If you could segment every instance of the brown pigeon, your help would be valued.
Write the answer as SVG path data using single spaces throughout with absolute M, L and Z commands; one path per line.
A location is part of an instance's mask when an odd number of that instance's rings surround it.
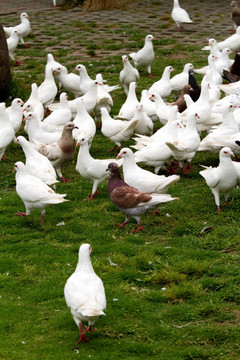
M 125 213 L 126 217 L 125 221 L 117 227 L 123 227 L 127 224 L 132 216 L 138 223 L 138 228 L 132 232 L 143 231 L 145 230 L 141 227 L 141 221 L 140 216 L 148 210 L 155 208 L 161 203 L 171 201 L 177 199 L 172 197 L 168 194 L 152 194 L 141 191 L 135 188 L 130 186 L 123 180 L 121 175 L 119 166 L 115 163 L 110 163 L 108 166 L 107 171 L 110 171 L 110 175 L 108 185 L 108 190 L 110 198 L 114 205 L 120 210 Z

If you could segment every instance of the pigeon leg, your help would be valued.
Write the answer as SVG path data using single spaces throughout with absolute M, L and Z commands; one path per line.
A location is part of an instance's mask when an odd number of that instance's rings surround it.
M 155 209 L 155 211 L 150 211 L 150 213 L 156 215 L 160 213 L 158 209 Z
M 138 228 L 136 230 L 132 230 L 132 232 L 145 231 L 141 226 L 141 222 L 138 223 Z
M 80 339 L 79 337 L 78 343 L 83 342 L 88 342 L 90 341 L 86 336 L 83 330 L 82 325 L 83 324 L 79 323 L 80 335 Z
M 24 45 L 27 49 L 28 48 L 31 46 L 25 43 Z
M 92 328 L 92 325 L 88 326 L 85 326 L 86 331 L 91 332 L 92 331 L 96 331 L 96 329 Z
M 129 222 L 129 219 L 130 218 L 126 217 L 125 221 L 119 225 L 116 226 L 119 227 L 123 227 L 123 229 L 128 222 Z
M 117 145 L 114 145 L 114 147 L 110 149 L 107 150 L 109 151 L 114 151 L 116 149 Z M 121 147 L 120 148 L 121 150 Z
M 23 65 L 23 63 L 19 61 L 15 60 L 15 66 Z
M 45 210 L 42 210 L 41 215 L 41 222 L 44 223 L 45 215 Z
M 19 211 L 18 210 L 16 215 L 19 216 L 23 216 L 27 219 L 28 219 L 27 214 Z
M 217 208 L 216 212 L 221 212 L 220 206 L 218 205 L 217 204 Z
M 69 182 L 71 181 L 66 179 L 62 176 L 61 175 L 61 179 L 63 183 Z

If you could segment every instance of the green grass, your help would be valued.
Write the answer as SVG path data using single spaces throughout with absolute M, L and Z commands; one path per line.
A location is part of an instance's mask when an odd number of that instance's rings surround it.
M 57 192 L 67 194 L 68 203 L 47 207 L 44 225 L 40 221 L 40 211 L 34 210 L 27 221 L 15 215 L 17 210 L 24 211 L 24 205 L 16 193 L 13 166 L 16 161 L 24 161 L 24 155 L 18 146 L 10 144 L 5 153 L 7 159 L 0 162 L 1 173 L 0 208 L 1 223 L 0 262 L 0 327 L 1 331 L 0 358 L 6 360 L 34 360 L 39 358 L 48 360 L 81 358 L 102 360 L 129 359 L 189 360 L 194 359 L 236 360 L 240 358 L 239 339 L 239 305 L 240 301 L 239 278 L 239 218 L 240 196 L 239 189 L 233 189 L 229 208 L 222 206 L 222 212 L 217 214 L 213 196 L 199 173 L 201 164 L 217 166 L 218 155 L 205 152 L 197 153 L 193 160 L 190 174 L 183 177 L 168 190 L 170 194 L 180 200 L 159 206 L 160 215 L 144 214 L 141 221 L 146 232 L 134 234 L 131 230 L 137 227 L 133 219 L 124 229 L 115 227 L 125 218 L 108 199 L 107 182 L 99 185 L 99 194 L 94 201 L 82 202 L 91 192 L 92 185 L 75 171 L 77 151 L 73 160 L 63 166 L 63 175 L 72 182 L 57 184 Z M 96 30 L 105 24 L 96 21 L 73 20 L 70 15 L 69 24 L 65 22 L 63 35 L 55 23 L 48 34 L 47 26 L 41 25 L 45 39 L 33 35 L 28 39 L 32 46 L 29 50 L 19 46 L 16 52 L 16 59 L 24 58 L 24 66 L 12 69 L 12 96 L 28 99 L 32 82 L 42 83 L 47 54 L 54 45 L 54 58 L 71 70 L 79 63 L 84 63 L 91 77 L 100 72 L 110 85 L 117 84 L 122 64 L 120 49 L 127 54 L 141 47 L 147 30 L 138 22 L 132 27 L 113 21 L 106 24 L 106 29 L 114 29 L 114 34 L 125 33 L 123 39 L 112 39 L 113 34 L 105 32 L 98 40 L 89 41 Z M 104 282 L 107 299 L 106 317 L 100 318 L 96 323 L 97 331 L 90 334 L 91 343 L 77 345 L 78 330 L 65 303 L 63 289 L 67 279 L 75 269 L 79 245 L 88 242 L 93 246 L 92 262 L 96 272 Z M 181 71 L 185 63 L 191 61 L 196 68 L 206 64 L 206 53 L 199 51 L 198 40 L 206 41 L 206 29 L 202 29 L 187 46 L 174 36 L 166 38 L 158 34 L 155 44 L 155 59 L 151 72 L 159 79 L 165 66 L 172 65 L 176 70 L 175 74 Z M 91 149 L 92 157 L 105 158 L 117 155 L 107 151 L 113 144 L 102 136 L 98 128 Z M 114 104 L 111 114 L 116 115 L 126 97 L 122 89 L 112 93 Z M 153 81 L 147 75 L 144 69 L 139 69 L 140 75 L 137 91 L 138 98 L 142 89 L 149 88 Z M 74 50 L 64 48 L 64 41 L 72 36 L 74 28 Z M 170 28 L 169 17 L 162 17 L 157 28 Z M 102 58 L 99 53 L 102 48 L 110 52 Z M 173 92 L 168 100 L 172 101 L 178 94 Z M 18 134 L 26 136 L 22 127 Z M 131 139 L 125 146 L 135 143 Z M 160 6 L 161 2 L 155 1 L 155 6 Z M 117 265 L 110 265 L 109 258 Z M 47 13 L 48 18 L 54 15 Z M 202 76 L 197 75 L 199 82 Z

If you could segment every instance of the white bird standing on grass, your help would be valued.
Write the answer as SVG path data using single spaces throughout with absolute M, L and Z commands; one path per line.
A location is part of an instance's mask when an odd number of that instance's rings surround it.
M 13 27 L 3 27 L 4 31 L 6 35 L 11 36 L 12 31 L 17 30 L 17 32 L 21 34 L 19 37 L 21 43 L 25 45 L 25 47 L 29 47 L 29 45 L 25 43 L 23 38 L 29 35 L 31 28 L 28 14 L 25 12 L 24 12 L 20 14 L 21 23 Z
M 88 139 L 83 137 L 79 142 L 80 147 L 77 159 L 76 170 L 83 178 L 90 180 L 93 184 L 92 190 L 91 194 L 89 198 L 84 199 L 84 201 L 89 200 L 94 200 L 94 195 L 98 194 L 97 189 L 99 184 L 108 178 L 109 174 L 106 170 L 109 163 L 114 162 L 121 164 L 123 160 L 109 159 L 94 159 L 89 152 Z
M 192 23 L 192 21 L 189 16 L 186 10 L 180 7 L 179 2 L 178 0 L 173 0 L 173 8 L 171 14 L 171 16 L 173 20 L 176 24 L 178 28 L 178 31 L 182 31 L 184 30 L 183 23 Z
M 137 69 L 132 66 L 129 60 L 127 55 L 123 55 L 122 58 L 123 64 L 124 66 L 120 73 L 119 79 L 120 81 L 123 85 L 124 90 L 126 94 L 127 95 L 129 91 L 129 86 L 131 82 L 133 82 L 137 83 L 139 79 L 139 73 Z
M 161 79 L 153 83 L 149 89 L 149 94 L 156 92 L 164 99 L 168 97 L 171 94 L 172 88 L 170 84 L 170 75 L 172 71 L 176 71 L 175 70 L 172 66 L 166 66 L 164 70 Z
M 111 118 L 106 108 L 102 108 L 101 111 L 102 118 L 101 116 L 102 125 L 101 130 L 102 134 L 111 140 L 115 143 L 114 147 L 111 149 L 109 149 L 109 151 L 113 151 L 116 147 L 117 145 L 120 149 L 123 141 L 127 141 L 130 139 L 134 132 L 135 128 L 139 121 L 138 119 L 134 119 L 129 121 L 120 120 Z
M 104 311 L 106 308 L 106 297 L 103 282 L 96 274 L 91 263 L 90 255 L 92 251 L 90 244 L 82 244 L 79 249 L 78 262 L 77 266 L 73 274 L 68 279 L 64 288 L 64 293 L 66 304 L 70 309 L 74 320 L 80 331 L 80 337 L 77 343 L 89 341 L 84 332 L 82 324 L 83 320 L 88 322 L 87 331 L 95 331 L 92 327 L 100 315 L 105 315 Z
M 156 39 L 150 34 L 148 35 L 147 35 L 145 39 L 145 43 L 142 49 L 141 49 L 137 52 L 130 53 L 129 55 L 133 60 L 136 67 L 143 67 L 147 68 L 148 73 L 150 77 L 152 77 L 151 70 L 151 65 L 154 59 L 154 51 L 152 41 Z
M 5 41 L 7 41 L 7 45 L 9 54 L 9 56 L 15 63 L 15 65 L 22 65 L 22 63 L 21 62 L 16 60 L 14 56 L 14 53 L 17 47 L 19 42 L 19 38 L 21 34 L 16 30 L 13 30 L 11 33 L 10 37 Z
M 21 145 L 22 149 L 24 152 L 26 159 L 26 163 L 25 161 L 26 168 L 29 172 L 31 174 L 38 177 L 45 183 L 50 186 L 51 185 L 53 185 L 59 181 L 56 178 L 56 173 L 51 163 L 46 156 L 43 155 L 39 153 L 34 145 L 22 136 L 18 136 L 16 140 L 16 143 Z
M 13 128 L 9 120 L 9 119 L 8 115 L 6 111 L 6 107 L 5 103 L 0 103 L 0 162 L 8 145 L 13 141 L 15 137 L 15 133 Z
M 23 216 L 27 219 L 33 209 L 41 208 L 42 223 L 44 222 L 45 212 L 45 206 L 52 204 L 56 204 L 69 201 L 63 198 L 67 195 L 65 194 L 58 194 L 47 185 L 38 177 L 30 174 L 26 167 L 21 161 L 15 163 L 14 168 L 15 173 L 16 171 L 16 189 L 17 193 L 24 203 L 26 209 L 26 213 L 18 211 L 17 214 L 19 216 Z
M 20 98 L 14 98 L 11 104 L 12 105 L 7 108 L 6 109 L 9 119 L 10 122 L 14 130 L 15 134 L 17 133 L 21 126 L 23 117 L 23 107 L 22 107 L 24 103 Z
M 237 169 L 235 167 L 231 158 L 234 154 L 229 147 L 224 147 L 220 150 L 219 157 L 219 164 L 217 168 L 208 167 L 200 172 L 200 175 L 203 176 L 207 184 L 210 188 L 214 196 L 217 207 L 217 211 L 220 211 L 220 193 L 223 193 L 224 195 L 226 205 L 228 205 L 228 202 L 231 191 L 233 190 L 237 183 L 239 178 Z
M 139 167 L 136 163 L 132 150 L 128 148 L 124 148 L 118 153 L 117 158 L 124 158 L 123 166 L 123 170 L 124 180 L 127 184 L 140 190 L 141 191 L 149 193 L 157 193 L 162 194 L 167 193 L 169 186 L 173 184 L 178 181 L 180 177 L 177 175 L 172 175 L 167 177 L 163 175 L 157 175 Z

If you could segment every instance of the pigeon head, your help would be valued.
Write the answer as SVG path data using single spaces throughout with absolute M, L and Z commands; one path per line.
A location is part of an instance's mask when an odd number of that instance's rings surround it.
M 110 180 L 122 180 L 121 171 L 120 173 L 120 168 L 116 163 L 112 162 L 111 163 L 110 162 L 106 171 L 109 171 L 110 173 Z
M 123 55 L 122 58 L 122 60 L 123 62 L 128 61 L 128 56 L 127 55 Z
M 88 244 L 82 244 L 79 249 L 78 258 L 78 265 L 77 263 L 76 271 L 79 271 L 85 269 L 85 270 L 93 272 L 94 271 L 91 263 L 90 256 L 92 249 L 91 245 L 87 243 Z
M 153 36 L 150 34 L 149 33 L 146 37 L 147 42 L 148 41 L 152 41 L 155 40 L 154 36 Z
M 124 149 L 120 149 L 122 150 L 118 153 L 117 158 L 122 158 L 120 157 L 124 158 L 132 154 L 132 150 L 128 148 L 122 148 Z
M 30 121 L 37 118 L 36 117 L 36 116 L 34 112 L 29 112 L 25 118 L 22 120 L 26 120 L 24 121 L 29 120 L 30 120 Z
M 25 170 L 25 166 L 23 162 L 22 162 L 19 161 L 15 163 L 13 171 L 17 173 L 19 171 Z
M 223 147 L 220 151 L 220 157 L 226 157 L 228 158 L 233 157 L 235 156 L 232 151 L 229 147 Z
M 76 127 L 75 124 L 72 122 L 67 122 L 64 126 L 64 130 L 67 131 L 72 131 L 74 129 L 78 129 L 77 125 Z

